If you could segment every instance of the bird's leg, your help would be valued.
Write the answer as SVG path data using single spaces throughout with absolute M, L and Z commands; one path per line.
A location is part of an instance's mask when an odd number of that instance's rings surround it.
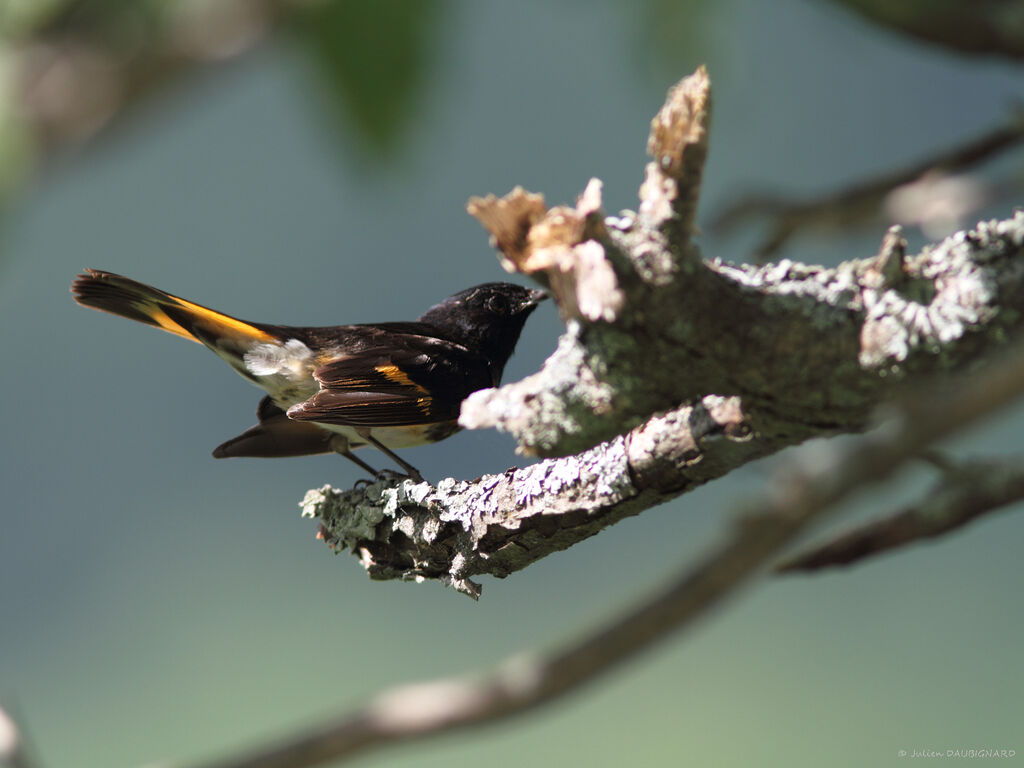
M 371 477 L 375 480 L 381 476 L 380 470 L 374 468 L 354 455 L 347 439 L 340 434 L 332 435 L 330 444 L 335 453 L 339 456 L 343 456 L 358 467 L 366 472 L 369 472 Z
M 403 468 L 411 479 L 418 483 L 425 482 L 424 478 L 416 468 L 404 460 L 374 437 L 366 429 L 365 433 L 362 431 L 358 432 L 362 438 L 382 452 Z
M 335 451 L 340 455 L 353 462 L 367 472 L 374 478 L 378 477 L 380 473 L 367 463 L 357 457 L 356 457 L 349 449 Z
M 373 478 L 378 478 L 379 472 L 367 463 L 355 456 L 351 451 L 349 441 L 342 435 L 336 434 L 331 437 L 329 444 L 332 449 L 338 454 L 346 458 L 354 463 L 369 474 Z

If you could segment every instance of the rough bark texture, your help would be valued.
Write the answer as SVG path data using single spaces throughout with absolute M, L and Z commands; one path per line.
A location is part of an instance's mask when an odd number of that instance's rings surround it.
M 780 431 L 819 434 L 824 430 L 862 430 L 872 409 L 905 380 L 968 363 L 977 353 L 1019 327 L 1024 278 L 1021 248 L 1024 220 L 1019 213 L 1013 220 L 980 223 L 971 233 L 960 233 L 910 259 L 903 256 L 901 238 L 892 234 L 877 257 L 847 262 L 833 269 L 784 261 L 760 267 L 700 261 L 691 246 L 672 272 L 651 283 L 637 270 L 617 284 L 626 295 L 614 322 L 572 318 L 558 348 L 538 374 L 498 389 L 475 393 L 463 406 L 462 423 L 469 428 L 495 427 L 514 434 L 525 453 L 551 456 L 582 450 L 639 423 L 650 414 L 711 393 L 740 397 L 758 434 Z M 642 254 L 646 260 L 667 261 L 672 256 L 637 216 L 612 220 L 607 232 L 618 253 Z
M 562 550 L 612 524 L 662 502 L 781 446 L 753 439 L 737 401 L 711 396 L 695 407 L 687 406 L 653 419 L 629 434 L 574 456 L 548 460 L 468 482 L 445 479 L 436 486 L 385 477 L 365 487 L 342 491 L 327 486 L 308 492 L 301 505 L 304 515 L 320 519 L 320 535 L 335 551 L 354 550 L 373 579 L 440 580 L 476 598 L 481 590 L 470 578 L 483 573 L 503 577 L 555 551 Z
M 728 329 L 701 360 L 679 347 L 675 354 L 708 371 L 712 355 L 735 360 L 745 396 L 708 395 L 652 418 L 630 432 L 583 452 L 468 482 L 446 479 L 437 486 L 385 479 L 356 490 L 312 490 L 303 503 L 304 513 L 321 519 L 323 536 L 333 548 L 355 550 L 372 578 L 439 579 L 475 596 L 479 590 L 470 577 L 485 573 L 501 577 L 587 537 L 620 520 L 668 500 L 751 461 L 813 437 L 861 431 L 869 425 L 873 408 L 913 381 L 968 364 L 1020 327 L 1024 268 L 1024 215 L 1024 211 L 1007 221 L 985 223 L 911 259 L 903 259 L 901 238 L 891 232 L 880 255 L 831 270 L 784 263 L 756 269 L 708 264 L 709 274 L 734 281 L 735 300 L 764 307 L 745 334 L 730 336 Z M 546 390 L 546 408 L 532 411 L 530 393 L 552 371 L 575 386 L 569 396 L 588 386 L 609 387 L 607 381 L 582 381 L 566 363 L 586 359 L 571 329 L 545 370 L 526 381 L 477 394 L 474 399 L 520 398 L 493 413 L 516 413 L 524 434 L 543 434 L 558 434 L 549 415 L 561 406 L 564 389 Z M 738 310 L 716 314 L 723 326 L 743 322 Z M 666 343 L 661 368 L 677 365 Z M 682 374 L 676 389 L 688 393 L 689 377 Z M 633 355 L 646 355 L 648 344 L 635 343 Z
M 605 527 L 758 458 L 813 437 L 864 431 L 877 407 L 910 384 L 968 365 L 1021 329 L 1024 300 L 1024 212 L 955 235 L 911 258 L 897 227 L 888 232 L 878 253 L 831 269 L 785 261 L 758 267 L 702 260 L 690 237 L 707 138 L 710 99 L 707 75 L 702 68 L 674 88 L 653 124 L 639 211 L 606 218 L 601 212 L 601 183 L 592 179 L 575 207 L 546 208 L 542 197 L 517 189 L 504 198 L 473 199 L 468 208 L 490 232 L 507 268 L 523 271 L 551 288 L 567 329 L 541 371 L 517 383 L 475 393 L 463 403 L 461 423 L 468 428 L 494 427 L 514 434 L 523 453 L 556 458 L 468 483 L 447 479 L 436 486 L 387 479 L 353 491 L 313 490 L 303 503 L 304 514 L 321 518 L 322 535 L 333 548 L 354 550 L 373 578 L 440 579 L 473 596 L 480 590 L 470 577 L 483 573 L 504 576 Z

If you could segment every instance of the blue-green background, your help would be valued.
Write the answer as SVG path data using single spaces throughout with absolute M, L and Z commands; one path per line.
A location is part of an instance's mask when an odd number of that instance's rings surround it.
M 991 127 L 1024 92 L 1020 69 L 1004 63 L 953 56 L 870 27 L 825 2 L 732 0 L 694 5 L 693 16 L 668 3 L 455 1 L 437 6 L 401 133 L 384 153 L 368 148 L 353 120 L 334 120 L 295 38 L 279 37 L 235 64 L 182 85 L 135 116 L 107 142 L 55 167 L 7 210 L 0 243 L 0 488 L 0 701 L 18 716 L 44 765 L 107 768 L 227 754 L 326 719 L 393 683 L 486 667 L 512 651 L 567 639 L 642 594 L 720 535 L 736 503 L 757 493 L 772 467 L 760 464 L 640 516 L 504 581 L 488 580 L 477 604 L 435 584 L 371 583 L 350 556 L 333 557 L 295 506 L 305 489 L 327 483 L 350 485 L 359 475 L 340 458 L 214 461 L 208 451 L 251 424 L 259 394 L 203 349 L 144 327 L 78 308 L 67 293 L 71 278 L 84 266 L 118 271 L 243 318 L 297 325 L 410 318 L 455 289 L 503 277 L 482 230 L 462 209 L 467 197 L 525 185 L 554 203 L 572 201 L 592 175 L 604 180 L 607 211 L 635 206 L 649 121 L 674 80 L 707 62 L 714 85 L 715 115 L 703 203 L 705 217 L 752 185 L 814 194 L 916 158 Z M 1010 512 L 948 539 L 832 575 L 766 580 L 695 629 L 565 701 L 512 723 L 375 754 L 362 763 L 375 766 L 526 765 L 882 766 L 899 764 L 898 749 L 1006 748 L 1024 760 L 1024 606 L 1020 598 L 1024 518 Z M 429 478 L 472 477 L 516 463 L 510 439 L 493 433 L 463 433 L 439 445 L 406 452 Z M 532 318 L 507 375 L 513 380 L 535 369 L 554 345 L 560 327 L 552 307 Z M 826 263 L 875 252 L 882 227 L 863 236 L 801 241 L 786 255 Z M 966 441 L 975 452 L 1020 450 L 1021 409 Z M 861 513 L 886 511 L 928 477 L 923 470 L 861 504 Z M 706 255 L 740 260 L 753 240 L 703 238 Z

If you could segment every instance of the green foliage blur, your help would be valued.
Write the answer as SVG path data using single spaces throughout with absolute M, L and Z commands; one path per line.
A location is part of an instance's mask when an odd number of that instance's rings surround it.
M 0 0 L 0 206 L 69 143 L 74 150 L 117 122 L 141 102 L 158 99 L 167 87 L 162 68 L 174 69 L 174 79 L 195 77 L 208 63 L 190 54 L 181 40 L 198 27 L 208 27 L 230 39 L 233 24 L 241 28 L 246 21 L 242 3 L 219 0 Z M 415 116 L 446 39 L 443 19 L 453 11 L 440 0 L 377 0 L 370 2 L 343 0 L 288 4 L 271 1 L 253 4 L 252 17 L 262 24 L 281 24 L 289 40 L 308 62 L 316 106 L 323 109 L 341 137 L 352 127 L 356 143 L 340 140 L 338 147 L 368 164 L 392 162 L 403 141 L 416 126 Z M 655 55 L 652 65 L 670 75 L 694 66 L 703 58 L 703 17 L 709 6 L 699 0 L 645 0 L 634 5 L 643 47 L 649 44 Z M 80 131 L 72 124 L 79 114 L 53 115 L 51 105 L 38 103 L 50 97 L 40 85 L 64 48 L 76 53 L 66 65 L 81 69 L 81 55 L 88 54 L 100 63 L 119 101 L 91 125 Z M 72 89 L 86 91 L 91 84 L 86 76 L 83 87 L 73 83 Z
M 363 147 L 377 155 L 385 155 L 394 149 L 403 132 L 413 129 L 415 120 L 410 119 L 430 72 L 433 52 L 437 39 L 434 28 L 439 22 L 439 0 L 420 0 L 411 3 L 404 0 L 380 0 L 376 2 L 339 2 L 311 4 L 294 13 L 291 26 L 299 44 L 309 56 L 322 83 L 321 91 L 334 119 L 353 121 Z

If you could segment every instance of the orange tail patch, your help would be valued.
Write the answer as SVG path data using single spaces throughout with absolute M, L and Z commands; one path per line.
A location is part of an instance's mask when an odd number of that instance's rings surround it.
M 163 291 L 116 274 L 90 269 L 76 278 L 71 287 L 72 294 L 79 304 L 134 320 L 166 331 L 198 343 L 205 343 L 221 337 L 241 341 L 274 341 L 275 337 L 256 326 L 172 295 Z

